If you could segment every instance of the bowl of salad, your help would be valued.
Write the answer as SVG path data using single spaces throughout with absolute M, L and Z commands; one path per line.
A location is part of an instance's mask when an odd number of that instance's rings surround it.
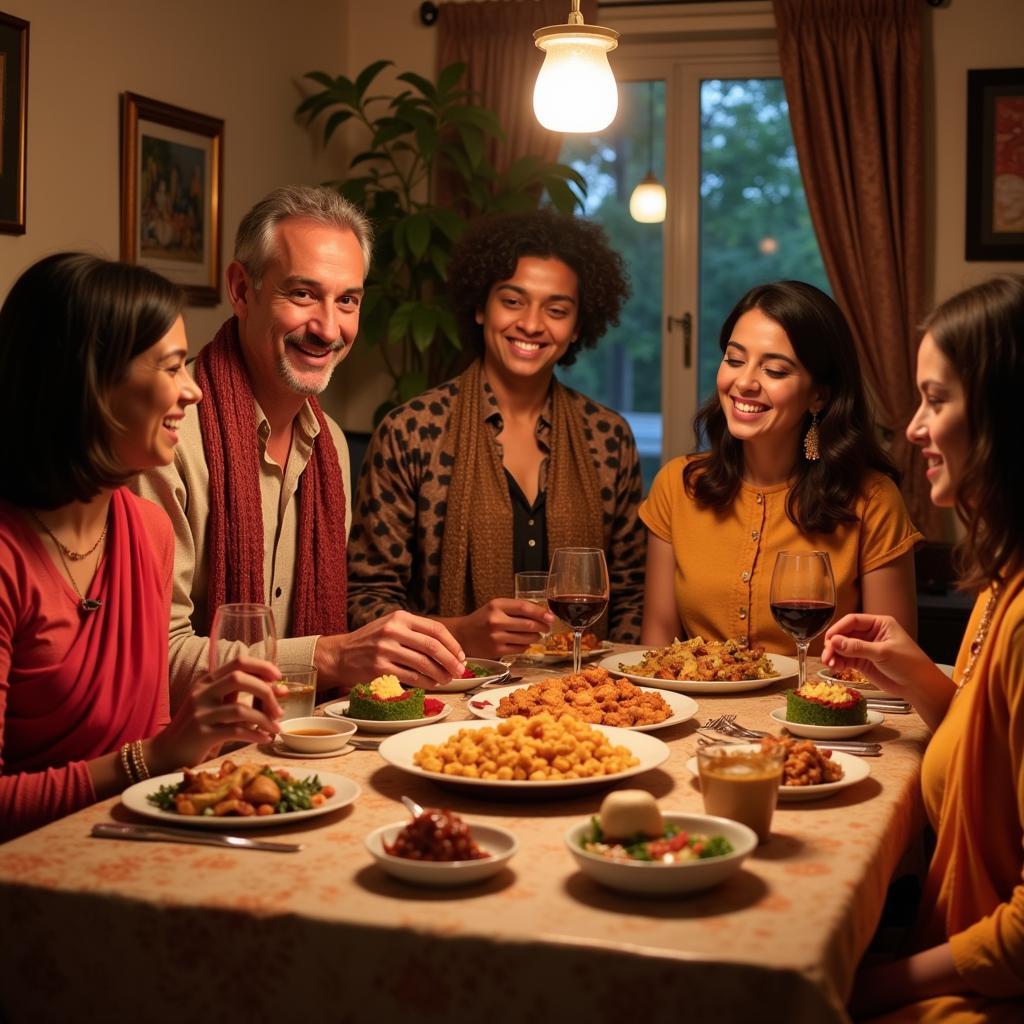
M 580 869 L 602 885 L 625 892 L 656 894 L 697 892 L 713 887 L 734 874 L 757 845 L 757 836 L 749 827 L 731 820 L 710 815 L 676 812 L 661 812 L 648 793 L 650 804 L 639 817 L 607 813 L 607 800 L 626 796 L 636 791 L 619 791 L 608 796 L 600 814 L 570 828 L 565 835 L 566 846 Z

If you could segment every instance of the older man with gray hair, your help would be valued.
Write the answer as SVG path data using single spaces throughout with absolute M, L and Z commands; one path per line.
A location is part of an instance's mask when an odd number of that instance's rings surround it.
M 209 631 L 217 606 L 228 601 L 267 604 L 273 609 L 279 634 L 279 661 L 316 665 L 321 686 L 350 686 L 388 672 L 409 683 L 431 684 L 462 673 L 465 657 L 458 643 L 441 623 L 398 611 L 352 632 L 346 632 L 346 543 L 351 511 L 348 448 L 340 428 L 321 411 L 317 398 L 355 341 L 372 244 L 372 230 L 365 215 L 330 189 L 290 185 L 274 190 L 249 211 L 240 224 L 226 282 L 233 313 L 196 361 L 195 376 L 205 398 L 177 423 L 171 418 L 163 425 L 178 441 L 173 465 L 143 475 L 138 492 L 165 507 L 175 527 L 176 545 L 170 636 L 171 700 L 175 707 L 209 664 Z

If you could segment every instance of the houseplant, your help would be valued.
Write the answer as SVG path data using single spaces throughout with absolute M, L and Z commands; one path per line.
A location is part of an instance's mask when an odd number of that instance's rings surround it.
M 374 223 L 376 237 L 374 262 L 368 277 L 361 318 L 361 335 L 378 345 L 394 385 L 375 417 L 453 374 L 460 361 L 461 341 L 447 303 L 445 285 L 450 252 L 469 220 L 485 213 L 533 208 L 544 191 L 555 208 L 568 214 L 581 204 L 586 191 L 583 178 L 569 166 L 526 156 L 499 175 L 485 154 L 487 140 L 504 135 L 494 113 L 474 102 L 473 94 L 459 86 L 466 66 L 454 63 L 439 73 L 436 83 L 409 71 L 396 77 L 409 87 L 393 95 L 369 95 L 372 82 L 391 61 L 372 62 L 352 80 L 316 70 L 305 76 L 321 88 L 301 102 L 296 113 L 311 123 L 324 114 L 323 133 L 325 143 L 346 121 L 357 121 L 369 134 L 369 148 L 351 159 L 348 176 L 327 183 L 366 211 Z M 448 202 L 438 198 L 441 191 L 452 197 Z

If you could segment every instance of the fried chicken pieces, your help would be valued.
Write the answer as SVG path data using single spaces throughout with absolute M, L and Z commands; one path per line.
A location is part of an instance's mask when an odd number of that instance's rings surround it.
M 515 691 L 500 700 L 497 711 L 498 717 L 505 718 L 520 715 L 528 718 L 546 712 L 556 717 L 569 714 L 589 724 L 623 727 L 658 724 L 671 717 L 672 711 L 661 694 L 643 690 L 627 680 L 614 678 L 601 667 L 590 667 L 578 673 L 549 679 Z
M 236 766 L 229 760 L 222 763 L 218 771 L 195 771 L 185 770 L 182 791 L 175 798 L 177 813 L 187 816 L 201 815 L 210 807 L 214 816 L 249 816 L 260 813 L 260 806 L 276 806 L 281 798 L 281 792 L 274 780 L 262 774 L 263 765 L 246 765 Z

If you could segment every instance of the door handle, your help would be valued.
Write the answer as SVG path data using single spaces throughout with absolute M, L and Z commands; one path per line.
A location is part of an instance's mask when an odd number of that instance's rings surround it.
M 677 325 L 681 328 L 683 336 L 683 365 L 685 369 L 690 369 L 692 365 L 692 314 L 687 311 L 680 317 L 666 316 L 666 329 L 668 333 L 672 333 L 673 325 Z

